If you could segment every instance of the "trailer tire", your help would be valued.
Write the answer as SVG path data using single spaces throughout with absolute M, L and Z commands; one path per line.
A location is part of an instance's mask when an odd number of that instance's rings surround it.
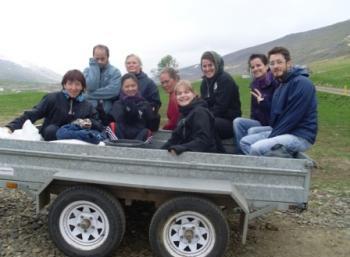
M 60 250 L 68 256 L 79 257 L 86 257 L 90 256 L 98 257 L 102 257 L 111 255 L 121 242 L 125 231 L 125 215 L 122 207 L 118 200 L 104 190 L 91 186 L 75 186 L 67 189 L 58 195 L 51 207 L 48 218 L 48 223 L 49 233 L 53 241 Z
M 213 203 L 205 199 L 198 197 L 179 197 L 170 200 L 161 205 L 154 215 L 151 222 L 149 234 L 151 249 L 156 256 L 169 257 L 191 256 L 192 257 L 220 257 L 224 255 L 229 241 L 229 229 L 228 224 L 221 210 Z

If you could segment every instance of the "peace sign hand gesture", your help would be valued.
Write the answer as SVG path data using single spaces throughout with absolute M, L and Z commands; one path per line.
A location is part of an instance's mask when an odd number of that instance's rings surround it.
M 263 98 L 261 93 L 258 89 L 254 89 L 254 90 L 250 92 L 251 94 L 252 95 L 256 98 L 258 103 L 259 103 L 265 99 Z

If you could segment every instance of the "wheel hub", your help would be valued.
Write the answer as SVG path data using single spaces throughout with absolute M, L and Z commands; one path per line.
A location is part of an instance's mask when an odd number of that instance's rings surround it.
M 197 242 L 199 237 L 196 232 L 196 227 L 191 224 L 186 224 L 181 227 L 179 231 L 180 239 L 183 243 L 187 244 L 196 243 L 196 240 Z
M 90 219 L 88 219 L 84 217 L 83 217 L 81 221 L 80 222 L 79 224 L 78 222 L 78 226 L 85 231 L 89 229 L 91 225 L 91 223 Z

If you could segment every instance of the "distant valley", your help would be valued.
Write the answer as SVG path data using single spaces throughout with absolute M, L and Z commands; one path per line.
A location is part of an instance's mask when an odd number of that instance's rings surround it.
M 59 89 L 58 83 L 59 84 L 62 76 L 48 69 L 35 66 L 34 65 L 26 67 L 8 60 L 0 59 L 0 91 L 10 91 L 33 90 L 50 91 Z

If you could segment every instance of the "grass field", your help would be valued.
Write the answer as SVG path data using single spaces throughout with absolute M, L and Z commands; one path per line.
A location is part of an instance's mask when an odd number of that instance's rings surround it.
M 312 72 L 311 78 L 316 85 L 319 85 L 331 87 L 344 88 L 345 85 L 349 91 L 350 89 L 350 56 L 342 57 L 316 62 L 309 65 Z
M 316 143 L 308 153 L 318 164 L 318 169 L 314 171 L 313 187 L 321 187 L 334 188 L 349 191 L 350 185 L 350 110 L 350 97 L 329 94 L 318 92 L 319 112 L 319 131 Z M 14 117 L 36 104 L 44 94 L 40 92 L 24 92 L 15 94 L 4 94 L 0 95 L 0 125 L 4 125 Z M 242 106 L 243 116 L 248 117 L 249 115 L 250 102 L 249 87 L 248 89 L 249 80 L 236 78 L 236 82 L 240 87 L 240 93 Z M 167 96 L 161 88 L 160 90 L 162 102 L 161 114 L 163 118 L 162 123 L 166 118 Z M 195 82 L 194 87 L 197 92 L 199 91 L 199 82 Z
M 40 101 L 40 100 L 45 93 L 41 92 L 37 92 L 25 91 L 27 92 L 15 93 L 8 93 L 0 94 L 0 125 L 3 125 L 8 122 L 13 118 L 21 114 L 25 110 L 30 108 Z

